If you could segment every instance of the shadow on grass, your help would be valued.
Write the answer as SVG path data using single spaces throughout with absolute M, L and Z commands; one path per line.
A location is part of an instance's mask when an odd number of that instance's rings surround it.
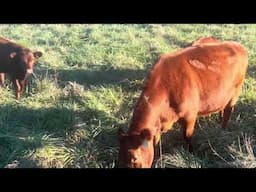
M 6 105 L 0 107 L 0 168 L 16 160 L 20 163 L 19 167 L 24 168 L 41 167 L 42 164 L 48 167 L 55 167 L 54 161 L 59 158 L 50 153 L 50 157 L 48 157 L 46 151 L 45 156 L 40 155 L 40 158 L 36 158 L 36 160 L 31 160 L 30 156 L 38 150 L 50 145 L 58 153 L 59 147 L 63 149 L 64 145 L 64 151 L 60 151 L 64 156 L 67 155 L 72 156 L 74 162 L 75 162 L 82 167 L 113 167 L 117 154 L 116 149 L 117 145 L 116 134 L 116 126 L 119 126 L 115 119 L 100 110 L 95 110 L 87 108 L 83 111 L 77 112 L 63 107 L 57 108 L 33 109 L 29 109 L 23 106 L 15 105 Z M 68 139 L 71 136 L 80 128 L 84 129 L 89 136 L 84 139 L 81 135 L 81 141 L 74 144 Z M 71 165 L 63 163 L 63 167 L 77 167 L 76 163 Z M 77 149 L 82 153 L 78 156 L 76 151 Z M 94 156 L 95 160 L 91 161 L 90 156 Z M 58 164 L 65 161 L 63 158 Z M 79 127 L 80 123 L 86 125 Z M 72 151 L 74 148 L 74 154 Z M 79 119 L 83 121 L 78 121 Z
M 85 87 L 90 86 L 96 86 L 113 84 L 114 85 L 124 85 L 123 87 L 125 88 L 128 82 L 136 80 L 141 80 L 146 77 L 147 73 L 147 71 L 146 70 L 142 70 L 124 69 L 123 70 L 119 69 L 115 70 L 116 69 L 101 69 L 93 70 L 95 69 L 90 70 L 90 69 L 86 70 L 82 69 L 66 70 L 59 70 L 53 71 L 55 70 L 38 69 L 35 73 L 41 76 L 49 76 L 57 79 L 58 84 L 61 88 L 62 87 L 69 81 L 78 83 L 85 86 Z
M 249 66 L 247 72 L 248 75 L 253 78 L 256 79 L 256 65 L 251 65 L 253 66 Z
M 0 106 L 0 144 L 1 148 L 0 163 L 0 167 L 4 167 L 8 163 L 13 160 L 21 158 L 25 152 L 30 151 L 34 151 L 39 148 L 54 141 L 51 141 L 51 137 L 58 138 L 64 138 L 66 133 L 71 128 L 74 123 L 74 112 L 70 110 L 63 107 L 57 108 L 30 109 L 23 106 L 13 104 L 15 105 L 4 105 Z
M 96 162 L 87 162 L 89 159 L 85 159 L 83 163 L 87 163 L 84 167 L 102 167 L 107 168 L 113 167 L 117 157 L 117 149 L 118 145 L 117 140 L 117 129 L 124 125 L 119 124 L 115 119 L 106 113 L 99 110 L 92 109 L 86 108 L 85 110 L 76 115 L 84 122 L 87 124 L 80 128 L 87 130 L 90 139 L 87 138 L 88 142 L 83 145 L 87 147 L 87 153 L 91 153 L 97 159 Z M 70 146 L 73 148 L 81 148 L 81 143 L 85 143 L 82 139 L 81 142 L 75 143 L 77 144 Z

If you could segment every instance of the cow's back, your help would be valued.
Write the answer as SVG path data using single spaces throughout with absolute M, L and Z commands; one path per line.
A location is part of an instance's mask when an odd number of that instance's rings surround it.
M 203 44 L 199 46 L 185 48 L 185 49 L 173 54 L 167 54 L 162 56 L 151 72 L 148 79 L 147 84 L 155 86 L 153 87 L 164 87 L 166 90 L 166 94 L 169 94 L 170 100 L 170 105 L 175 108 L 178 107 L 177 111 L 183 111 L 183 115 L 187 112 L 183 110 L 198 110 L 198 114 L 206 114 L 218 111 L 226 105 L 232 97 L 236 88 L 244 79 L 244 78 L 248 63 L 248 56 L 246 51 L 243 46 L 235 42 L 218 42 L 210 44 Z M 152 88 L 152 86 L 147 87 Z

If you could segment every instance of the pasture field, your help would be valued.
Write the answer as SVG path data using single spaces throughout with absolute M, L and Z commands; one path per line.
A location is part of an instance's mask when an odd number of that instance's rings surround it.
M 252 24 L 0 24 L 0 35 L 15 41 L 34 50 L 42 51 L 43 55 L 37 62 L 35 68 L 36 77 L 30 77 L 25 93 L 20 102 L 15 101 L 11 82 L 7 79 L 7 89 L 0 88 L 0 169 L 15 161 L 19 162 L 18 167 L 25 168 L 111 168 L 115 167 L 118 149 L 117 128 L 127 128 L 131 118 L 133 108 L 140 93 L 143 81 L 160 54 L 176 51 L 200 37 L 207 36 L 214 36 L 221 40 L 233 40 L 242 43 L 249 52 L 249 66 L 242 93 L 229 123 L 227 130 L 222 130 L 218 118 L 218 114 L 203 118 L 198 118 L 193 139 L 195 154 L 190 154 L 186 149 L 180 126 L 176 124 L 171 130 L 162 136 L 163 150 L 163 157 L 155 160 L 153 167 L 160 167 L 162 161 L 163 167 L 176 168 L 220 168 L 224 167 L 245 168 L 256 168 L 256 107 L 256 25 Z

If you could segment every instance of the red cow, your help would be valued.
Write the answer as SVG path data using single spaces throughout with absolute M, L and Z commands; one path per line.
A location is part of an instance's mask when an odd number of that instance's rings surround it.
M 4 74 L 7 73 L 10 75 L 15 88 L 15 93 L 17 101 L 18 100 L 23 92 L 25 88 L 26 80 L 29 74 L 33 73 L 34 59 L 42 56 L 42 53 L 37 51 L 38 52 L 33 52 L 27 48 L 17 44 L 14 42 L 10 40 L 0 37 L 0 85 L 4 87 Z
M 139 98 L 134 110 L 133 115 L 128 131 L 126 132 L 120 130 L 119 135 L 120 148 L 119 151 L 119 161 L 123 166 L 135 168 L 151 168 L 154 157 L 154 151 L 155 147 L 158 143 L 161 133 L 167 132 L 175 122 L 179 122 L 183 128 L 183 135 L 188 144 L 190 152 L 192 148 L 191 140 L 197 116 L 202 116 L 211 114 L 217 112 L 223 112 L 222 127 L 225 128 L 238 98 L 241 90 L 248 64 L 248 57 L 247 52 L 243 46 L 236 42 L 224 41 L 225 42 L 205 43 L 199 43 L 198 46 L 191 46 L 172 54 L 166 54 L 160 57 L 149 74 L 145 83 L 145 86 Z

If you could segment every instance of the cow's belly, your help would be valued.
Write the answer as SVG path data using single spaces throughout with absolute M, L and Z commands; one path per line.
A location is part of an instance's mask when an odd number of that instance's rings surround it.
M 207 116 L 213 113 L 215 113 L 221 111 L 223 109 L 223 105 L 222 107 L 214 108 L 207 108 L 209 109 L 206 108 L 202 110 L 201 109 L 198 113 L 199 116 Z
M 200 102 L 200 106 L 199 109 L 198 114 L 203 116 L 206 115 L 210 115 L 212 113 L 219 112 L 217 111 L 223 110 L 230 100 L 232 96 L 228 95 L 225 97 L 216 97 L 208 98 L 207 100 L 203 101 Z

